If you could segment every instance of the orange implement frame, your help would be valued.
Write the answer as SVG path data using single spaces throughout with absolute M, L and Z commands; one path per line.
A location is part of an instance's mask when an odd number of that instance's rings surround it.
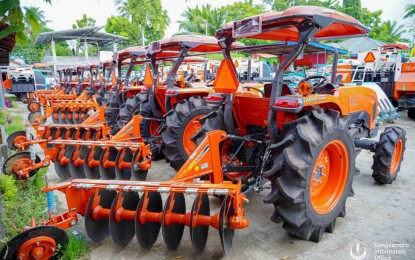
M 190 213 L 179 214 L 168 210 L 164 212 L 152 212 L 145 203 L 139 212 L 124 209 L 121 202 L 124 192 L 142 192 L 145 202 L 149 193 L 168 193 L 172 195 L 180 193 L 182 194 L 213 195 L 225 196 L 230 201 L 227 212 L 233 212 L 229 219 L 230 229 L 242 229 L 249 226 L 249 220 L 244 217 L 243 203 L 248 201 L 241 191 L 241 181 L 234 183 L 224 180 L 220 161 L 219 144 L 228 137 L 225 131 L 216 130 L 208 133 L 206 137 L 173 179 L 165 182 L 129 181 L 121 180 L 103 180 L 77 179 L 51 187 L 47 187 L 42 190 L 48 192 L 56 190 L 65 193 L 69 211 L 41 224 L 68 228 L 70 221 L 78 221 L 74 214 L 85 215 L 85 209 L 90 197 L 94 194 L 94 200 L 91 210 L 93 219 L 97 220 L 109 217 L 111 211 L 115 210 L 117 221 L 130 220 L 136 218 L 142 224 L 153 222 L 161 223 L 165 225 L 178 224 L 190 225 Z M 99 204 L 100 191 L 118 191 L 117 205 L 115 209 L 106 208 Z M 218 229 L 220 214 L 211 216 L 201 215 L 197 216 L 196 224 L 200 226 L 211 226 Z M 203 181 L 199 179 L 203 176 L 209 176 L 210 181 Z

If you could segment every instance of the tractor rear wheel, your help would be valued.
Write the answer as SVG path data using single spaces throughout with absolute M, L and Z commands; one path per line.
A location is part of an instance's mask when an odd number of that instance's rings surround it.
M 271 219 L 283 221 L 283 228 L 292 234 L 302 239 L 318 242 L 322 239 L 324 231 L 333 232 L 337 217 L 345 217 L 345 204 L 348 196 L 353 195 L 352 183 L 355 172 L 355 158 L 356 154 L 353 139 L 348 132 L 349 122 L 349 117 L 341 117 L 337 111 L 329 111 L 317 110 L 312 112 L 310 116 L 306 116 L 284 125 L 281 141 L 273 149 L 274 165 L 269 172 L 264 173 L 264 177 L 270 179 L 272 190 L 270 194 L 275 197 L 272 201 L 276 209 Z
M 410 119 L 414 119 L 415 121 L 415 107 L 411 107 L 409 108 L 408 109 L 408 110 L 407 114 Z
M 396 178 L 399 171 L 400 167 L 402 161 L 405 148 L 406 138 L 406 131 L 399 127 L 387 127 L 383 133 L 380 136 L 379 142 L 376 145 L 375 152 L 373 158 L 374 159 L 372 168 L 373 172 L 372 176 L 376 182 L 383 184 L 391 184 Z
M 143 118 L 143 119 L 140 125 L 140 132 L 141 136 L 145 139 L 149 139 L 156 136 L 156 132 L 160 124 L 156 121 L 144 119 L 145 118 L 151 118 L 155 117 L 151 109 L 148 99 L 147 99 L 140 104 L 140 114 Z M 156 147 L 152 147 L 152 159 L 159 159 L 162 154 L 161 153 L 160 149 L 153 149 Z M 156 141 L 151 141 L 151 145 L 153 146 L 154 145 L 159 146 L 160 144 Z
M 213 111 L 206 106 L 206 99 L 201 97 L 190 97 L 189 99 L 185 99 L 179 102 L 171 114 L 166 119 L 167 129 L 163 131 L 161 135 L 163 140 L 163 153 L 174 169 L 177 170 L 184 164 L 196 147 L 196 143 L 190 138 L 200 130 L 201 126 L 199 119 Z
M 31 112 L 36 111 L 40 111 L 41 107 L 41 104 L 38 102 L 34 101 L 29 103 L 28 102 L 27 109 Z

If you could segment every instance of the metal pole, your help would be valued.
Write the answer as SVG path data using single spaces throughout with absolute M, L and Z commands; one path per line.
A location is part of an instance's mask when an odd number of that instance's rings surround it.
M 145 42 L 144 33 L 144 26 L 142 29 L 142 46 L 145 46 Z
M 86 39 L 84 41 L 85 55 L 86 61 L 88 61 L 88 45 Z
M 51 43 L 52 53 L 53 59 L 54 75 L 55 80 L 56 78 L 57 70 L 56 65 L 57 61 L 56 52 L 56 48 L 54 39 L 52 38 Z

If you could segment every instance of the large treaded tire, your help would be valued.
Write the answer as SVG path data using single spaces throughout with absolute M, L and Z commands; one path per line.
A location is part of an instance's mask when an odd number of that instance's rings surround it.
M 349 117 L 341 117 L 337 111 L 314 110 L 310 116 L 305 116 L 284 125 L 281 141 L 273 146 L 273 167 L 263 175 L 271 181 L 271 192 L 266 199 L 266 203 L 274 203 L 275 211 L 271 219 L 275 222 L 283 222 L 283 228 L 293 235 L 305 240 L 319 242 L 322 238 L 324 231 L 333 232 L 337 217 L 345 217 L 345 206 L 347 197 L 353 195 L 352 182 L 356 171 L 355 166 L 355 158 L 356 154 L 353 139 L 348 130 L 349 124 Z M 348 160 L 343 161 L 348 165 L 347 176 L 344 180 L 344 189 L 338 193 L 338 199 L 326 213 L 320 215 L 313 207 L 311 196 L 311 187 L 313 180 L 313 172 L 321 151 L 333 142 L 338 142 L 344 147 Z
M 374 152 L 373 159 L 374 159 L 372 168 L 373 172 L 372 176 L 376 182 L 383 184 L 391 184 L 397 177 L 398 172 L 399 172 L 405 149 L 406 137 L 406 131 L 399 127 L 387 127 L 383 133 L 380 136 L 379 142 L 376 145 L 375 154 Z M 400 158 L 397 158 L 397 166 L 392 166 L 394 169 L 392 173 L 391 169 L 391 164 L 395 151 L 397 148 L 397 142 L 402 141 L 401 154 Z
M 189 156 L 185 149 L 183 140 L 185 131 L 187 128 L 188 124 L 198 117 L 206 115 L 212 111 L 212 110 L 207 107 L 205 98 L 201 97 L 191 97 L 188 99 L 184 99 L 178 103 L 172 113 L 169 114 L 166 118 L 166 124 L 167 128 L 162 132 L 163 148 L 162 152 L 173 168 L 178 171 L 188 158 Z
M 408 111 L 407 114 L 409 118 L 415 120 L 415 107 L 410 107 L 409 109 L 408 107 Z

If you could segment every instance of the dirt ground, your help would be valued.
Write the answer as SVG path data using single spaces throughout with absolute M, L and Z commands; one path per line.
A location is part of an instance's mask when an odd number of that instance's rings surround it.
M 250 221 L 250 226 L 244 230 L 236 230 L 232 255 L 225 257 L 222 250 L 217 229 L 210 228 L 208 241 L 205 250 L 200 254 L 195 254 L 191 244 L 189 231 L 186 227 L 180 247 L 174 252 L 169 251 L 164 244 L 161 233 L 153 248 L 149 250 L 144 250 L 140 247 L 135 239 L 127 246 L 123 248 L 116 246 L 109 238 L 101 244 L 95 244 L 86 237 L 82 218 L 74 230 L 85 236 L 85 241 L 91 253 L 85 259 L 218 259 L 222 258 L 233 259 L 365 259 L 414 259 L 415 249 L 415 122 L 408 119 L 405 112 L 401 112 L 401 118 L 394 123 L 406 129 L 407 140 L 404 160 L 397 179 L 392 185 L 378 185 L 372 178 L 372 153 L 363 150 L 357 158 L 357 166 L 360 170 L 360 175 L 355 176 L 353 184 L 355 196 L 348 199 L 346 207 L 347 214 L 345 218 L 338 218 L 334 233 L 325 233 L 320 243 L 303 241 L 291 236 L 280 225 L 269 221 L 273 211 L 273 206 L 263 203 L 263 199 L 269 190 L 250 196 L 249 203 L 245 205 L 246 216 Z M 153 163 L 148 175 L 148 181 L 158 181 L 170 179 L 175 173 L 165 161 L 161 160 Z M 49 183 L 53 185 L 60 181 L 51 165 L 48 172 Z M 220 202 L 215 198 L 211 198 L 211 214 L 216 213 L 220 206 Z M 20 102 L 19 109 L 13 109 L 13 113 L 18 113 L 26 117 L 26 108 Z M 61 211 L 65 209 L 65 197 L 57 193 Z M 188 210 L 190 210 L 194 197 L 189 196 L 186 200 Z

